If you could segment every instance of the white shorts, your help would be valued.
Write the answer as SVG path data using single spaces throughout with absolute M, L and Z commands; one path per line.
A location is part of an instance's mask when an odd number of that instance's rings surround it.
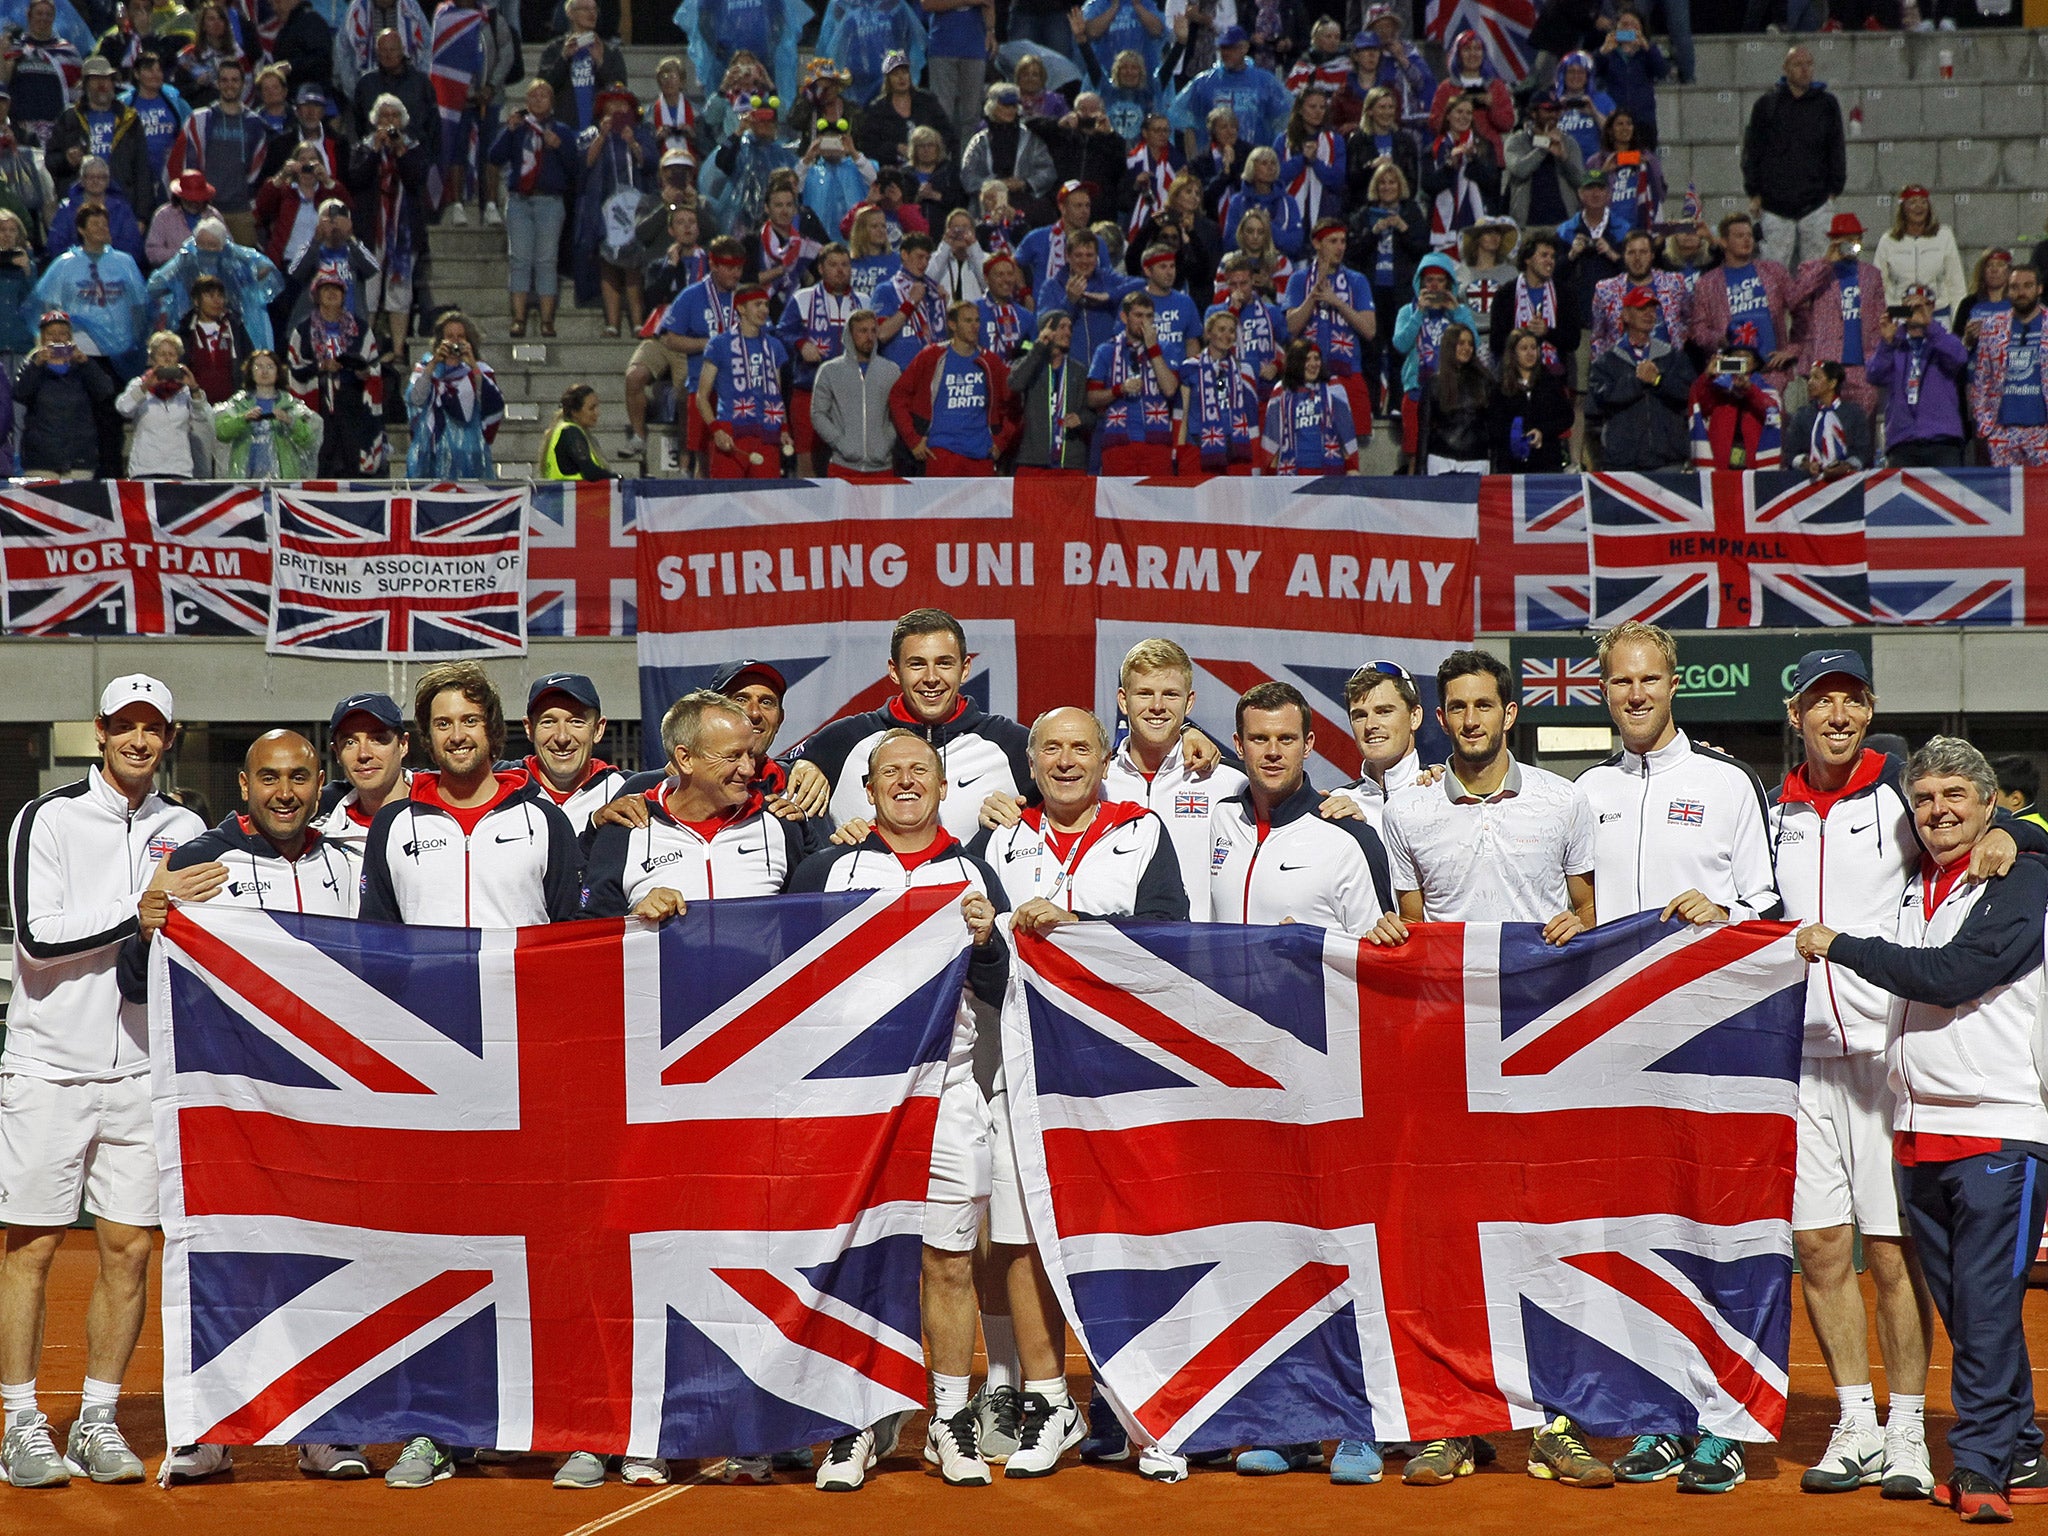
M 141 1228 L 158 1223 L 158 1169 L 154 1145 L 150 1076 L 144 1074 L 107 1081 L 58 1084 L 10 1072 L 0 1076 L 0 1224 L 28 1227 L 67 1227 L 77 1220 L 82 1202 L 95 1216 Z
M 923 1243 L 950 1253 L 970 1251 L 978 1245 L 981 1225 L 989 1203 L 991 1169 L 988 1105 L 967 1063 L 950 1069 L 941 1095 L 934 1132 L 929 1184 L 923 1219 Z
M 992 1243 L 1027 1246 L 1033 1241 L 1018 1170 L 1009 1111 L 1009 1101 L 1005 1077 L 999 1067 L 990 1101 L 991 1125 L 992 1181 L 990 1208 L 990 1239 Z
M 1886 1062 L 1880 1054 L 1809 1058 L 1802 1060 L 1797 1128 L 1797 1157 L 1792 1219 L 1793 1230 L 1817 1230 L 1853 1224 L 1866 1236 L 1895 1237 L 1903 1233 L 1892 1155 L 1893 1093 L 1888 1083 Z

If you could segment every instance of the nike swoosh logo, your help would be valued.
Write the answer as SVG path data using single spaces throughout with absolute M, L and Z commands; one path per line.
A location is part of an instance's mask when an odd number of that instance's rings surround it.
M 761 851 L 761 847 L 757 845 L 752 847 L 741 847 L 734 850 L 737 855 L 749 855 Z
M 1859 827 L 1854 825 L 1848 829 L 1850 835 L 1856 835 L 1872 829 L 1876 824 L 1874 821 Z
M 1134 853 L 1139 850 L 1134 847 L 1123 847 L 1111 849 L 1112 854 L 1120 856 Z
M 956 789 L 964 789 L 982 780 L 989 776 L 988 772 L 984 772 L 971 777 L 956 780 L 952 787 Z
M 1987 1164 L 1983 1171 L 1988 1174 L 1998 1174 L 2020 1166 L 2018 1161 L 2002 1165 L 1995 1165 Z
M 1305 865 L 1295 864 L 1291 865 L 1283 862 L 1278 866 L 1281 872 L 1292 872 L 1306 867 Z
M 500 835 L 496 836 L 494 840 L 498 845 L 514 841 L 531 840 L 526 834 L 515 834 L 510 836 Z

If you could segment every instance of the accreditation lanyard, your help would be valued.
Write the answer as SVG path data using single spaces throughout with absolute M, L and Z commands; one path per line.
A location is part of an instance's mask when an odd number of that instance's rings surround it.
M 1112 827 L 1112 820 L 1098 807 L 1093 819 L 1075 840 L 1066 857 L 1061 859 L 1053 852 L 1052 833 L 1049 822 L 1042 826 L 1041 834 L 1045 851 L 1033 867 L 1034 896 L 1043 880 L 1048 855 L 1055 860 L 1057 872 L 1044 896 L 1057 906 L 1071 889 L 1076 870 L 1083 857 Z

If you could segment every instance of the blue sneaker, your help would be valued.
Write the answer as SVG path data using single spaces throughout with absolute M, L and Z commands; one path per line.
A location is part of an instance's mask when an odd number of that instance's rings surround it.
M 1127 1433 L 1100 1392 L 1091 1395 L 1088 1410 L 1088 1434 L 1080 1443 L 1079 1454 L 1084 1463 L 1115 1463 L 1129 1459 L 1130 1449 Z
M 1342 1440 L 1330 1464 L 1330 1479 L 1333 1484 L 1360 1485 L 1377 1483 L 1382 1478 L 1383 1458 L 1375 1443 L 1359 1440 Z
M 1305 1443 L 1274 1447 L 1254 1448 L 1241 1453 L 1236 1458 L 1235 1469 L 1239 1475 L 1262 1476 L 1282 1474 L 1321 1464 L 1323 1459 L 1319 1443 Z

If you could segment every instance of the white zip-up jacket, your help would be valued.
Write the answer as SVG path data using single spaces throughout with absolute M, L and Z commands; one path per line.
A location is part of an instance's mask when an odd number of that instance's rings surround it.
M 368 834 L 359 915 L 368 920 L 451 927 L 512 928 L 572 919 L 580 915 L 581 859 L 577 839 L 566 817 L 541 795 L 523 770 L 498 771 L 499 798 L 479 811 L 456 812 L 440 803 L 437 773 L 415 773 L 408 798 L 385 805 Z
M 245 815 L 234 813 L 214 828 L 180 846 L 168 859 L 167 868 L 174 871 L 214 861 L 228 868 L 228 880 L 205 905 L 238 907 L 346 918 L 357 916 L 360 886 L 360 862 L 309 826 L 306 844 L 297 860 L 285 858 Z M 147 1005 L 147 946 L 139 932 L 123 942 L 118 975 L 124 1000 Z
M 812 845 L 804 824 L 782 820 L 766 810 L 756 793 L 710 831 L 675 820 L 667 808 L 665 788 L 659 786 L 644 793 L 651 817 L 644 829 L 610 824 L 598 828 L 589 841 L 582 896 L 582 912 L 589 917 L 624 917 L 645 895 L 658 888 L 674 889 L 687 901 L 780 894 Z
M 1209 819 L 1216 805 L 1244 790 L 1248 781 L 1240 770 L 1221 763 L 1201 778 L 1189 775 L 1181 744 L 1176 741 L 1157 772 L 1148 778 L 1131 755 L 1128 741 L 1113 757 L 1105 772 L 1103 792 L 1106 801 L 1127 802 L 1149 809 L 1163 821 L 1179 861 L 1182 884 L 1189 903 L 1188 917 L 1196 922 L 1209 920 Z
M 18 813 L 10 833 L 8 857 L 16 968 L 0 1071 L 56 1082 L 107 1081 L 141 1074 L 149 1068 L 146 1009 L 121 998 L 117 972 L 122 943 L 137 931 L 137 904 L 159 861 L 206 830 L 196 815 L 151 793 L 135 810 L 97 768 L 83 779 L 34 799 Z
M 1669 744 L 1644 756 L 1622 751 L 1583 773 L 1577 781 L 1595 813 L 1596 920 L 1603 924 L 1645 910 L 1655 911 L 1688 889 L 1696 890 L 1729 912 L 1731 921 L 1776 917 L 1782 908 L 1771 862 L 1764 789 L 1753 771 L 1731 757 L 1693 745 L 1681 730 Z
M 1412 747 L 1404 757 L 1388 768 L 1383 784 L 1366 775 L 1334 792 L 1353 801 L 1376 832 L 1384 833 L 1385 809 L 1390 798 L 1404 789 L 1414 786 L 1421 772 L 1419 755 Z
M 580 837 L 588 830 L 591 817 L 595 811 L 623 792 L 628 776 L 620 769 L 600 759 L 592 758 L 582 782 L 566 796 L 557 794 L 541 771 L 537 756 L 529 755 L 524 760 L 497 764 L 497 769 L 523 769 L 539 792 L 566 816 L 574 832 Z
M 1928 915 L 1932 876 L 1924 871 L 1908 880 L 1899 912 L 1896 941 L 1838 934 L 1828 959 L 1905 1001 L 1887 1047 L 1888 1074 L 1896 1097 L 1894 1127 L 1901 1131 L 2048 1143 L 2047 1053 L 2043 1042 L 2044 918 L 2048 918 L 2048 863 L 2027 856 L 2002 879 L 1984 884 L 1956 883 Z
M 312 826 L 328 842 L 339 848 L 354 861 L 359 875 L 366 850 L 369 832 L 376 818 L 360 813 L 358 791 L 344 781 L 329 783 L 323 791 L 320 814 Z M 413 775 L 411 770 L 404 770 L 396 796 L 408 795 Z
M 1362 820 L 1327 821 L 1316 813 L 1323 796 L 1304 779 L 1297 792 L 1275 809 L 1263 839 L 1249 789 L 1217 806 L 1211 818 L 1211 922 L 1274 925 L 1287 919 L 1355 934 L 1365 934 L 1394 904 L 1388 861 L 1378 833 Z
M 1012 908 L 1041 897 L 1080 916 L 1187 922 L 1190 904 L 1181 882 L 1181 862 L 1162 818 L 1156 813 L 1131 802 L 1105 801 L 1062 862 L 1045 839 L 1043 808 L 1028 808 L 1017 825 L 985 829 L 970 847 L 1002 883 Z
M 1787 921 L 1824 924 L 1844 934 L 1896 939 L 1902 893 L 1923 858 L 1896 760 L 1866 749 L 1842 794 L 1823 807 L 1808 785 L 1803 767 L 1794 771 L 1773 795 L 1768 817 L 1772 852 Z M 1894 1000 L 1885 990 L 1830 959 L 1808 968 L 1804 1051 L 1809 1058 L 1882 1054 Z

